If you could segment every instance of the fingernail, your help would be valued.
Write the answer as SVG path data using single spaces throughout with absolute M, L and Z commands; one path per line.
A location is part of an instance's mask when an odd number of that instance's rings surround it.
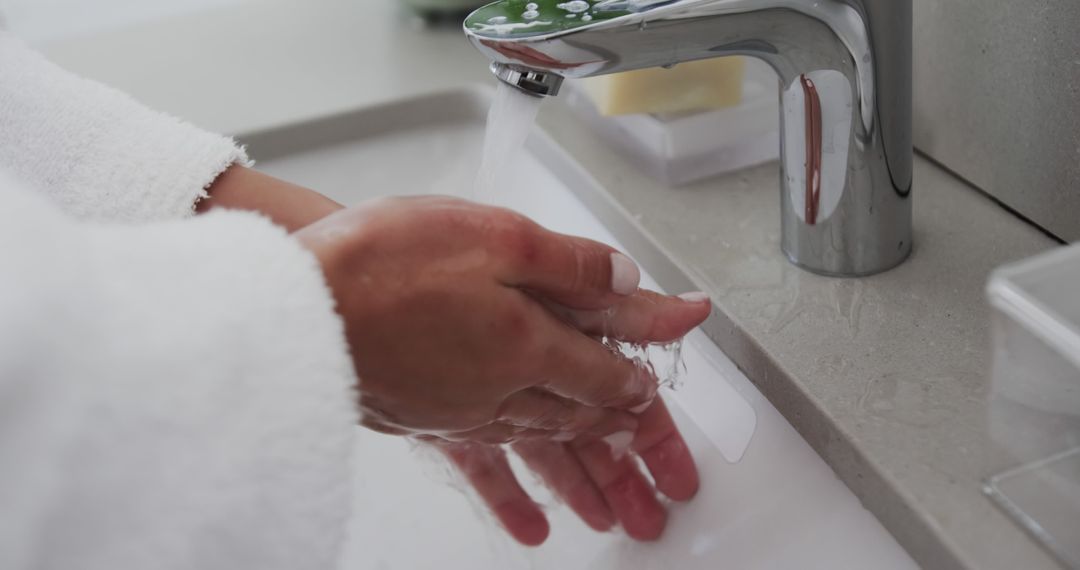
M 652 405 L 653 401 L 651 398 L 650 400 L 639 405 L 635 407 L 629 409 L 629 412 L 636 414 L 641 414 Z
M 629 431 L 619 431 L 606 436 L 601 439 L 608 444 L 611 449 L 612 458 L 615 460 L 621 459 L 627 453 L 634 438 L 634 433 Z
M 552 441 L 557 442 L 567 442 L 572 441 L 575 437 L 574 432 L 560 431 L 554 434 L 551 438 Z
M 686 302 L 691 303 L 702 303 L 708 301 L 710 298 L 706 293 L 698 291 L 699 292 L 689 292 L 678 295 L 679 298 Z
M 637 290 L 640 280 L 640 271 L 636 263 L 626 256 L 617 252 L 611 254 L 612 274 L 612 282 L 611 287 L 614 292 L 621 295 L 629 295 L 633 293 Z
M 527 546 L 538 546 L 545 541 L 550 531 L 546 518 L 535 505 L 530 505 L 522 501 L 512 501 L 494 508 L 493 510 L 497 518 L 516 540 Z

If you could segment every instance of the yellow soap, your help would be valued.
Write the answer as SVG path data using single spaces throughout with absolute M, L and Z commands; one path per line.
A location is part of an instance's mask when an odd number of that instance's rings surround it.
M 584 81 L 585 90 L 593 100 L 602 115 L 608 116 L 645 113 L 660 114 L 716 109 L 737 105 L 741 102 L 744 72 L 744 59 L 741 55 L 682 63 L 671 69 L 657 68 L 645 69 L 589 78 Z

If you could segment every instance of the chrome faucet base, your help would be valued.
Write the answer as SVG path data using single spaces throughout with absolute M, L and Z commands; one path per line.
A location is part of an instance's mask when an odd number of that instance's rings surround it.
M 890 266 L 883 266 L 867 272 L 834 272 L 820 269 L 818 266 L 810 266 L 802 263 L 782 247 L 781 250 L 788 262 L 804 271 L 825 277 L 836 278 L 857 278 L 868 277 L 886 272 L 903 264 L 910 256 L 913 250 L 913 247 L 908 247 L 903 255 L 897 258 L 894 265 Z
M 586 77 L 728 55 L 747 55 L 765 60 L 778 74 L 781 105 L 781 198 L 782 250 L 793 263 L 815 273 L 837 276 L 864 276 L 891 269 L 906 260 L 912 249 L 911 36 L 912 0 L 604 0 L 589 2 L 587 11 L 568 16 L 570 3 L 535 0 L 525 20 L 516 21 L 508 0 L 479 9 L 465 21 L 465 32 L 477 48 L 493 61 L 492 69 L 503 80 L 534 95 L 555 95 L 561 78 Z

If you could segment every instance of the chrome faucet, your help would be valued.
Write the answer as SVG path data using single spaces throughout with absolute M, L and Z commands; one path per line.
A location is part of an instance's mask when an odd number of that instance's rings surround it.
M 474 45 L 492 61 L 491 69 L 500 80 L 534 96 L 556 96 L 564 78 L 579 78 L 729 55 L 747 55 L 765 60 L 778 74 L 781 104 L 781 174 L 782 250 L 794 264 L 817 273 L 838 276 L 863 276 L 887 270 L 903 262 L 912 249 L 912 153 L 911 126 L 912 68 L 912 0 L 502 0 L 477 10 L 465 20 L 465 32 Z

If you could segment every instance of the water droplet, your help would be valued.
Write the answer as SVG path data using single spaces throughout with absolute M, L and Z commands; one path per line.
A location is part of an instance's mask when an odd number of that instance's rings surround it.
M 537 11 L 538 9 L 538 4 L 531 2 L 526 4 L 526 11 Z
M 496 16 L 488 19 L 487 23 L 494 25 L 499 25 L 507 23 L 508 19 L 506 16 Z
M 535 19 L 539 16 L 539 12 L 535 10 L 530 10 L 523 13 L 522 16 L 524 19 L 531 20 Z
M 571 14 L 567 14 L 566 17 L 568 19 L 575 19 L 577 18 L 577 14 L 569 13 Z
M 683 376 L 686 371 L 686 366 L 685 361 L 682 355 L 683 345 L 683 339 L 680 339 L 669 344 L 661 345 L 661 350 L 665 353 L 670 354 L 670 366 L 666 371 L 664 377 L 660 378 L 661 382 L 661 386 L 665 386 L 673 390 L 677 390 L 682 384 Z
M 584 0 L 572 0 L 570 1 L 557 4 L 556 7 L 573 13 L 579 13 L 586 12 L 590 7 L 589 3 Z
M 549 26 L 554 22 L 545 20 L 534 20 L 527 23 L 518 22 L 498 24 L 476 23 L 472 25 L 472 29 L 485 34 L 493 34 L 503 36 L 537 27 Z
M 581 20 L 585 22 L 591 21 L 593 19 L 591 15 L 587 14 L 586 14 L 582 16 Z

